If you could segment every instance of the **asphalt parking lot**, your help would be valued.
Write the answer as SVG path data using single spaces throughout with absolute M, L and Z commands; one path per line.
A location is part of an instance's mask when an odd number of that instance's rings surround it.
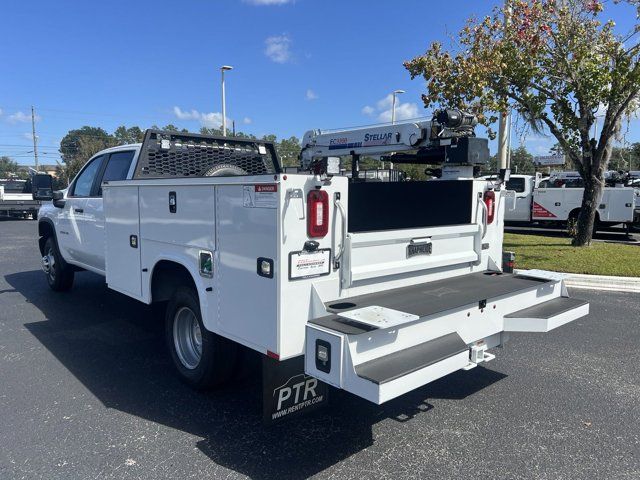
M 40 270 L 36 240 L 36 221 L 0 221 L 0 479 L 178 478 L 360 478 L 640 479 L 640 375 L 638 371 L 638 347 L 640 343 L 640 294 L 583 291 L 571 292 L 591 302 L 592 315 L 545 335 L 516 335 L 487 367 L 457 373 L 379 407 L 345 393 L 332 391 L 330 406 L 304 419 L 264 428 L 260 413 L 261 392 L 257 375 L 249 371 L 244 380 L 213 394 L 195 394 L 173 376 L 163 347 L 162 326 L 148 307 L 107 289 L 100 277 L 87 273 L 77 274 L 74 290 L 61 295 L 50 291 Z

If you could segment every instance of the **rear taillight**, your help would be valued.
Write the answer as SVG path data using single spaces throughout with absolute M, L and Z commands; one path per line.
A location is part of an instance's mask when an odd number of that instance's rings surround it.
M 495 215 L 495 195 L 494 191 L 489 190 L 484 193 L 484 200 L 487 210 L 487 224 L 491 224 L 493 222 Z
M 307 232 L 309 237 L 313 238 L 317 238 L 326 236 L 328 232 L 329 214 L 329 201 L 327 192 L 322 190 L 313 190 L 308 193 L 307 200 L 307 210 L 308 214 L 307 221 Z

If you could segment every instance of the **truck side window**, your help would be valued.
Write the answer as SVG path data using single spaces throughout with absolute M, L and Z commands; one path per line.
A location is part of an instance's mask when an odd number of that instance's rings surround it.
M 525 191 L 525 178 L 513 178 L 508 181 L 507 180 L 506 186 L 508 190 L 512 190 L 516 192 L 517 193 L 521 193 Z
M 97 157 L 90 161 L 90 162 L 79 175 L 74 183 L 73 190 L 71 196 L 76 197 L 87 197 L 91 196 L 92 188 L 96 175 L 100 168 L 104 156 Z
M 99 185 L 103 182 L 125 180 L 135 153 L 134 151 L 123 151 L 121 152 L 117 152 L 110 154 L 108 161 L 100 182 Z M 102 195 L 101 185 L 98 192 L 98 196 Z

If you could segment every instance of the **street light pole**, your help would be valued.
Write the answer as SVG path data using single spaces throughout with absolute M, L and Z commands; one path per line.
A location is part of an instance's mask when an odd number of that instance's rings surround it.
M 221 73 L 221 86 L 222 108 L 222 130 L 223 136 L 227 137 L 226 118 L 226 110 L 225 87 L 225 71 L 234 69 L 232 66 L 224 65 L 220 67 Z
M 392 113 L 391 124 L 395 124 L 395 117 L 396 99 L 396 95 L 401 94 L 406 92 L 403 90 L 396 90 L 392 92 Z

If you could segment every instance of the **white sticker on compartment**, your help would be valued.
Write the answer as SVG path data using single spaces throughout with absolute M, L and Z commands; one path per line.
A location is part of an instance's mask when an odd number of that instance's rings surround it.
M 291 252 L 289 259 L 290 265 L 289 278 L 294 279 L 305 278 L 330 274 L 330 267 L 331 249 L 322 249 L 314 252 Z
M 257 185 L 243 185 L 243 206 L 250 208 L 277 208 L 278 204 L 278 184 L 259 184 Z
M 420 317 L 416 315 L 379 306 L 368 306 L 363 308 L 337 313 L 338 316 L 379 328 L 389 328 L 420 319 Z

